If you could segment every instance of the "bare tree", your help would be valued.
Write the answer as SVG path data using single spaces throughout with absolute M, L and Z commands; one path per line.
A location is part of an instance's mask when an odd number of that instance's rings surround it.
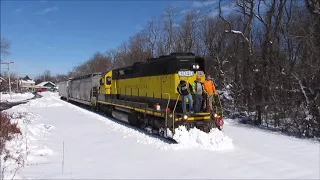
M 51 71 L 49 70 L 45 70 L 43 74 L 43 81 L 50 81 L 51 79 Z
M 169 6 L 166 10 L 163 16 L 164 27 L 165 43 L 164 48 L 164 52 L 161 53 L 168 54 L 172 52 L 173 52 L 174 48 L 176 45 L 175 40 L 176 42 L 177 35 L 176 37 L 175 24 L 176 18 L 178 14 L 177 8 L 173 6 Z
M 138 62 L 142 62 L 147 60 L 147 59 L 152 57 L 152 53 L 150 48 L 148 46 L 148 39 L 141 31 L 134 36 L 130 38 L 129 45 L 129 49 L 130 53 L 129 54 L 129 58 L 134 61 L 132 63 Z
M 191 10 L 193 11 L 188 12 L 185 17 L 184 22 L 182 22 L 181 32 L 180 33 L 180 38 L 179 45 L 181 42 L 182 50 L 183 51 L 191 52 L 195 47 L 196 41 L 197 41 L 196 36 L 197 28 L 196 23 L 197 17 L 196 12 L 195 10 Z
M 150 53 L 150 57 L 159 55 L 157 53 L 158 46 L 157 48 L 157 43 L 161 38 L 161 21 L 158 19 L 153 19 L 147 22 L 147 26 L 145 28 L 142 32 L 143 36 L 145 36 L 145 39 L 147 44 L 147 48 Z
M 318 0 L 305 0 L 305 3 L 310 12 L 316 15 L 320 16 L 320 1 Z

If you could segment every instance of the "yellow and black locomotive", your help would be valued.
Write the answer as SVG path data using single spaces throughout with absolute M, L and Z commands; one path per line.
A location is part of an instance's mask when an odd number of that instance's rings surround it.
M 203 58 L 196 56 L 192 53 L 172 53 L 169 55 L 150 59 L 146 62 L 137 62 L 130 66 L 114 69 L 104 73 L 96 73 L 81 77 L 79 79 L 88 79 L 82 81 L 91 85 L 90 89 L 86 91 L 88 95 L 85 98 L 75 97 L 71 94 L 78 88 L 73 88 L 75 82 L 81 83 L 77 78 L 69 80 L 69 82 L 62 82 L 63 88 L 59 89 L 60 94 L 69 100 L 82 101 L 94 107 L 97 111 L 101 111 L 120 120 L 124 121 L 134 126 L 141 127 L 169 138 L 174 134 L 174 130 L 180 125 L 186 126 L 187 128 L 196 127 L 208 133 L 211 128 L 221 126 L 218 120 L 222 120 L 222 116 L 212 112 L 190 113 L 183 113 L 182 108 L 182 98 L 177 89 L 179 82 L 183 80 L 189 83 L 193 83 L 198 75 L 203 82 L 205 78 L 205 62 Z M 80 87 L 80 84 L 75 87 Z

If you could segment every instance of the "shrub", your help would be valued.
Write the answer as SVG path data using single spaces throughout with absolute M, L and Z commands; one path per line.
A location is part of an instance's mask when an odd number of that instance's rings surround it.
M 5 143 L 6 141 L 10 141 L 14 136 L 14 135 L 19 134 L 21 135 L 22 134 L 19 127 L 18 128 L 17 123 L 13 123 L 11 122 L 8 114 L 1 112 L 0 117 L 0 150 L 2 153 L 5 147 Z

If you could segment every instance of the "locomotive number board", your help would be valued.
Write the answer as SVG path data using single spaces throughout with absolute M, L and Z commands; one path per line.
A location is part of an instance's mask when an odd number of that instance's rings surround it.
M 194 71 L 190 71 L 186 70 L 188 71 L 178 71 L 178 75 L 184 77 L 190 77 L 194 76 Z

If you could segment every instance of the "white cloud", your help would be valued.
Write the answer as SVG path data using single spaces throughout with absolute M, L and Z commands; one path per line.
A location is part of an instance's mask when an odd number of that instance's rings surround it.
M 211 17 L 215 17 L 219 15 L 219 12 L 217 11 L 213 11 L 207 14 L 209 15 L 207 16 Z
M 136 26 L 135 24 L 135 29 L 138 31 L 142 31 L 143 30 L 143 26 L 142 26 L 138 24 Z
M 180 13 L 181 14 L 185 14 L 191 11 L 190 9 L 183 9 L 185 10 L 181 10 Z
M 200 11 L 198 8 L 198 10 L 194 9 L 182 9 L 184 10 L 180 10 L 180 14 L 182 14 L 182 15 L 190 13 L 190 12 L 195 11 L 197 13 L 201 12 Z
M 226 3 L 221 5 L 222 15 L 225 16 L 232 12 L 234 9 L 235 11 L 236 5 L 237 4 L 230 2 Z M 209 17 L 215 17 L 219 15 L 219 7 L 217 3 L 217 6 L 212 9 L 211 10 L 208 14 Z
M 215 4 L 219 3 L 218 2 L 217 0 L 205 0 L 201 1 L 194 1 L 192 4 L 192 6 L 197 8 L 209 6 Z
M 201 7 L 202 6 L 202 2 L 196 1 L 195 0 L 192 4 L 193 7 Z
M 173 23 L 173 27 L 180 27 L 180 25 L 176 23 Z
M 230 3 L 228 4 L 222 5 L 221 9 L 224 16 L 225 15 L 226 15 L 230 13 L 234 10 L 235 10 L 236 6 L 234 3 Z
M 18 8 L 13 11 L 15 12 L 21 12 L 22 10 L 22 8 Z
M 50 12 L 58 10 L 58 8 L 56 7 L 50 7 L 52 8 L 47 8 L 42 11 L 36 13 L 36 14 L 41 15 L 42 14 L 46 14 Z

